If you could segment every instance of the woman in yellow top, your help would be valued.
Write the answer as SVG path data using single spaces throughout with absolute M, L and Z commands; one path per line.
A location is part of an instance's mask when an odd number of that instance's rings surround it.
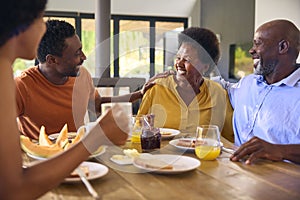
M 153 113 L 155 114 L 155 126 L 160 127 L 179 129 L 182 132 L 195 133 L 197 125 L 204 125 L 213 124 L 218 126 L 222 135 L 227 139 L 233 142 L 234 137 L 232 127 L 232 113 L 233 111 L 228 98 L 227 93 L 220 85 L 204 77 L 204 75 L 209 75 L 215 68 L 220 56 L 219 43 L 215 34 L 211 30 L 196 27 L 192 27 L 185 30 L 178 35 L 179 49 L 176 56 L 175 68 L 177 72 L 176 75 L 169 76 L 165 78 L 156 79 L 156 85 L 147 91 L 144 96 L 139 110 L 138 115 Z

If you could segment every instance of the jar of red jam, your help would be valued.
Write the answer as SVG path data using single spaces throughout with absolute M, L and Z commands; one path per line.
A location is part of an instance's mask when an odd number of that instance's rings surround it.
M 154 127 L 154 121 L 155 115 L 153 114 L 149 114 L 144 116 L 144 120 L 143 125 L 141 137 L 141 143 L 142 151 L 144 152 L 148 152 L 152 151 L 156 149 L 160 149 L 161 141 L 161 134 L 159 128 Z

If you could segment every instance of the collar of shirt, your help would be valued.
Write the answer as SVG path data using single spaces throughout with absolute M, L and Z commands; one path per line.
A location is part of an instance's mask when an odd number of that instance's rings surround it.
M 272 86 L 276 86 L 285 85 L 290 87 L 294 87 L 300 80 L 300 68 L 299 68 L 287 77 L 278 82 L 271 84 Z M 256 75 L 254 76 L 258 83 L 264 83 L 266 84 L 264 77 L 261 75 Z

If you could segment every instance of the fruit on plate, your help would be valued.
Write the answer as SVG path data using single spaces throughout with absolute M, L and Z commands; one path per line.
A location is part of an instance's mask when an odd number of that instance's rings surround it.
M 69 148 L 76 143 L 80 141 L 83 137 L 85 133 L 85 131 L 84 127 L 80 127 L 77 132 L 77 134 L 75 138 L 71 140 L 68 139 L 68 129 L 66 123 L 58 135 L 57 139 L 54 143 L 49 139 L 44 126 L 41 127 L 40 132 L 39 139 L 39 143 L 32 142 L 29 138 L 23 135 L 20 136 L 20 140 L 22 149 L 26 152 L 37 157 L 44 158 L 48 158 L 53 156 Z
M 85 129 L 83 126 L 78 129 L 76 137 L 72 140 L 72 144 L 73 142 L 74 144 L 80 141 L 83 137 L 85 133 Z
M 49 139 L 44 126 L 41 127 L 40 132 L 39 139 L 39 143 L 32 142 L 29 138 L 23 135 L 21 136 L 20 137 L 21 146 L 24 151 L 31 155 L 42 158 L 48 158 L 53 156 L 63 151 L 68 149 L 78 142 L 84 137 L 85 133 L 85 129 L 83 126 L 79 128 L 74 139 L 68 139 L 68 132 L 67 125 L 64 125 L 64 126 L 60 132 L 55 142 L 53 142 Z M 101 146 L 91 155 L 96 155 L 105 150 L 105 146 Z
M 62 149 L 68 142 L 68 128 L 66 123 L 61 130 L 59 134 L 59 135 L 56 140 L 56 144 L 58 144 Z
M 21 145 L 22 149 L 26 152 L 32 155 L 44 158 L 48 158 L 53 156 L 63 151 L 63 149 L 58 146 L 59 145 L 53 144 L 49 146 L 44 146 L 34 143 L 27 137 L 23 135 L 20 136 Z
M 68 143 L 63 147 L 65 150 L 68 149 L 75 144 L 80 141 L 83 137 L 85 133 L 85 129 L 83 126 L 79 128 L 76 135 L 74 139 L 68 140 Z
M 48 136 L 45 131 L 45 127 L 43 125 L 40 130 L 39 139 L 39 145 L 44 146 L 51 146 L 52 144 L 52 143 L 48 137 Z

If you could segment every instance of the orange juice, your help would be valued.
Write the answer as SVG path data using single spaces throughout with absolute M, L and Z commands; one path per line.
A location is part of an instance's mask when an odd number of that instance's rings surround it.
M 133 133 L 131 138 L 131 142 L 134 143 L 141 143 L 140 136 L 141 133 Z
M 203 160 L 213 160 L 217 158 L 220 154 L 220 147 L 216 146 L 198 146 L 195 148 L 195 152 L 197 156 L 197 157 Z
M 131 137 L 130 148 L 136 149 L 137 151 L 141 153 L 142 152 L 141 143 L 141 137 L 140 139 L 142 132 L 142 128 L 144 117 L 143 115 L 139 116 L 133 116 L 132 119 L 132 132 Z
M 212 139 L 206 139 L 196 142 L 195 147 L 195 153 L 197 157 L 203 160 L 213 160 L 217 158 L 220 154 L 221 149 L 219 144 L 216 140 Z
M 130 144 L 130 148 L 136 149 L 138 152 L 142 152 L 141 145 L 141 141 L 140 136 L 141 132 L 133 132 L 132 135 Z

